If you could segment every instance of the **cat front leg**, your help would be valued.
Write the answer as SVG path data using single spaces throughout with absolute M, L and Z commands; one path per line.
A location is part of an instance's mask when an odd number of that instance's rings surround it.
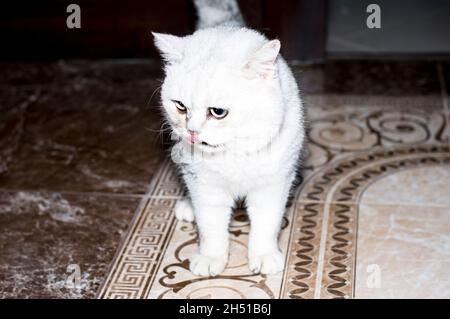
M 202 195 L 198 196 L 192 195 L 192 202 L 194 209 L 195 219 L 198 227 L 199 237 L 199 253 L 194 256 L 190 261 L 190 271 L 196 275 L 203 276 L 216 276 L 223 272 L 228 261 L 229 245 L 229 237 L 228 228 L 232 211 L 233 198 L 220 191 L 209 188 L 196 193 Z
M 283 270 L 284 266 L 284 258 L 278 246 L 278 237 L 285 208 L 288 193 L 284 184 L 280 182 L 279 184 L 274 184 L 255 190 L 247 195 L 246 201 L 247 205 L 247 210 L 250 220 L 250 229 L 248 254 L 250 270 L 254 273 L 275 274 Z

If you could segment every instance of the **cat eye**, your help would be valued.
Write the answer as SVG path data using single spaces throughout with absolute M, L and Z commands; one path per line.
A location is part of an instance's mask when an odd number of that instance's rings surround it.
M 217 119 L 221 119 L 227 116 L 228 115 L 228 111 L 222 108 L 209 108 L 209 112 L 211 115 Z
M 173 101 L 175 105 L 179 112 L 180 111 L 182 113 L 186 113 L 187 109 L 185 105 L 181 102 L 176 100 L 172 100 L 172 103 Z

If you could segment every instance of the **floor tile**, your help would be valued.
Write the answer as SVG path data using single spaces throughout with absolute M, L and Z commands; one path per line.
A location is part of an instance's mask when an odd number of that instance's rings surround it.
M 390 206 L 365 204 L 364 196 L 359 206 L 358 221 L 358 244 L 356 264 L 355 293 L 355 298 L 450 298 L 450 282 L 449 225 L 450 219 L 449 215 L 450 207 L 410 206 L 394 205 Z M 409 193 L 411 197 L 415 193 Z
M 117 247 L 140 200 L 140 197 L 114 196 L 37 192 L 0 192 L 0 298 L 93 298 L 106 273 Z
M 432 162 L 417 168 L 411 168 L 383 178 L 374 183 L 365 191 L 364 197 L 360 200 L 367 204 L 384 205 L 402 205 L 421 206 L 444 207 L 450 207 L 450 199 L 447 192 L 450 188 L 450 161 L 445 161 L 440 165 L 433 166 Z
M 1 107 L 3 114 L 0 120 L 0 173 L 0 189 L 14 189 L 126 193 L 144 194 L 151 178 L 159 163 L 165 155 L 164 146 L 165 141 L 160 132 L 161 115 L 155 98 L 151 99 L 152 94 L 156 88 L 151 82 L 156 72 L 146 75 L 141 71 L 143 78 L 139 79 L 128 74 L 130 67 L 118 65 L 82 65 L 62 63 L 48 67 L 53 72 L 41 70 L 43 66 L 32 68 L 19 68 L 1 89 L 6 95 Z M 32 78 L 44 72 L 42 84 L 36 81 L 34 86 L 28 82 L 26 70 L 30 71 Z M 127 81 L 127 77 L 131 77 L 134 81 Z M 140 69 L 135 66 L 132 70 Z
M 299 81 L 301 90 L 305 93 L 322 94 L 375 95 L 391 96 L 414 95 L 440 95 L 440 85 L 436 62 L 432 61 L 409 61 L 405 60 L 401 61 L 377 60 L 337 60 L 331 61 L 320 67 L 315 66 L 311 67 L 294 67 L 294 73 Z
M 366 151 L 376 148 L 394 148 L 420 144 L 439 145 L 448 145 L 450 141 L 450 132 L 440 96 L 416 97 L 401 97 L 342 95 L 315 95 L 306 95 L 305 102 L 308 113 L 308 141 L 304 166 L 305 177 L 315 170 L 321 168 L 336 157 L 349 153 Z
M 377 180 L 367 188 L 359 202 L 358 223 L 358 245 L 356 263 L 355 298 L 450 298 L 450 256 L 449 252 L 450 238 L 450 203 L 448 199 L 448 174 L 450 174 L 450 161 L 445 165 L 425 166 L 398 172 Z

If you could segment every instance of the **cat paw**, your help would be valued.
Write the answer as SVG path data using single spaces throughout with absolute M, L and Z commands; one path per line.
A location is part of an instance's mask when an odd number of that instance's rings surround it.
M 283 270 L 284 266 L 284 258 L 281 252 L 277 252 L 260 256 L 249 257 L 249 268 L 253 273 L 258 274 L 258 273 L 265 274 L 269 274 L 271 275 L 276 274 Z
M 177 201 L 177 202 L 174 209 L 176 218 L 181 221 L 192 222 L 194 221 L 194 211 L 190 200 L 186 198 L 181 199 Z
M 220 258 L 210 257 L 199 254 L 190 259 L 190 269 L 192 273 L 198 276 L 211 276 L 213 277 L 218 275 L 223 272 L 227 263 L 227 258 Z

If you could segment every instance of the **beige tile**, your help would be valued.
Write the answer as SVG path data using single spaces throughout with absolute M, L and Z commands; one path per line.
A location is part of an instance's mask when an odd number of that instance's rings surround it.
M 362 298 L 450 298 L 450 202 L 448 197 L 450 186 L 450 165 L 437 166 L 420 167 L 399 172 L 380 179 L 369 187 L 362 197 L 359 206 L 359 217 L 356 285 L 355 296 Z M 380 271 L 381 280 L 379 288 L 367 284 L 367 280 L 372 273 L 369 265 L 376 265 Z
M 358 227 L 355 293 L 356 298 L 441 298 L 450 296 L 450 234 L 450 208 L 448 195 L 449 189 L 450 166 L 440 161 L 437 153 L 434 161 L 416 161 L 412 153 L 409 158 L 398 161 L 396 165 L 403 163 L 406 168 L 406 162 L 415 163 L 409 169 L 395 170 L 381 177 L 374 178 L 362 195 L 358 204 Z M 378 271 L 380 275 L 380 287 L 375 282 Z M 386 163 L 384 167 L 392 167 L 393 163 Z
M 303 168 L 302 170 L 303 178 L 306 179 L 312 174 L 320 169 L 330 161 L 332 157 L 332 153 L 326 148 L 322 146 L 316 144 L 310 143 L 305 144 L 305 155 L 303 163 Z
M 359 208 L 357 261 L 356 263 L 355 298 L 450 298 L 450 207 L 442 208 L 418 206 L 382 206 L 362 203 Z M 379 274 L 379 286 L 375 280 Z
M 323 218 L 324 204 L 317 202 L 296 202 L 294 208 L 294 212 L 291 231 L 292 234 L 288 249 L 287 262 L 280 298 L 293 299 L 300 299 L 298 298 L 310 299 L 314 298 L 317 291 L 316 282 L 317 284 L 317 272 L 321 247 L 327 241 L 322 241 L 321 235 Z
M 384 177 L 373 184 L 364 192 L 362 203 L 380 204 L 387 205 L 396 205 L 400 204 L 411 205 L 442 206 L 450 206 L 450 163 L 447 165 L 418 167 L 412 168 L 392 174 Z
M 320 145 L 334 151 L 350 151 L 367 150 L 374 146 L 393 147 L 426 143 L 433 143 L 444 144 L 448 142 L 448 130 L 444 113 L 442 107 L 442 102 L 439 96 L 423 97 L 398 97 L 366 96 L 312 95 L 306 97 L 306 103 L 309 107 L 308 116 L 311 123 L 311 140 Z
M 356 245 L 357 223 L 357 206 L 353 203 L 345 203 L 333 204 L 328 203 L 324 205 L 323 218 L 326 227 L 323 227 L 320 233 L 321 240 L 319 253 L 317 257 L 318 259 L 316 290 L 315 298 L 351 298 L 353 295 L 354 262 Z

